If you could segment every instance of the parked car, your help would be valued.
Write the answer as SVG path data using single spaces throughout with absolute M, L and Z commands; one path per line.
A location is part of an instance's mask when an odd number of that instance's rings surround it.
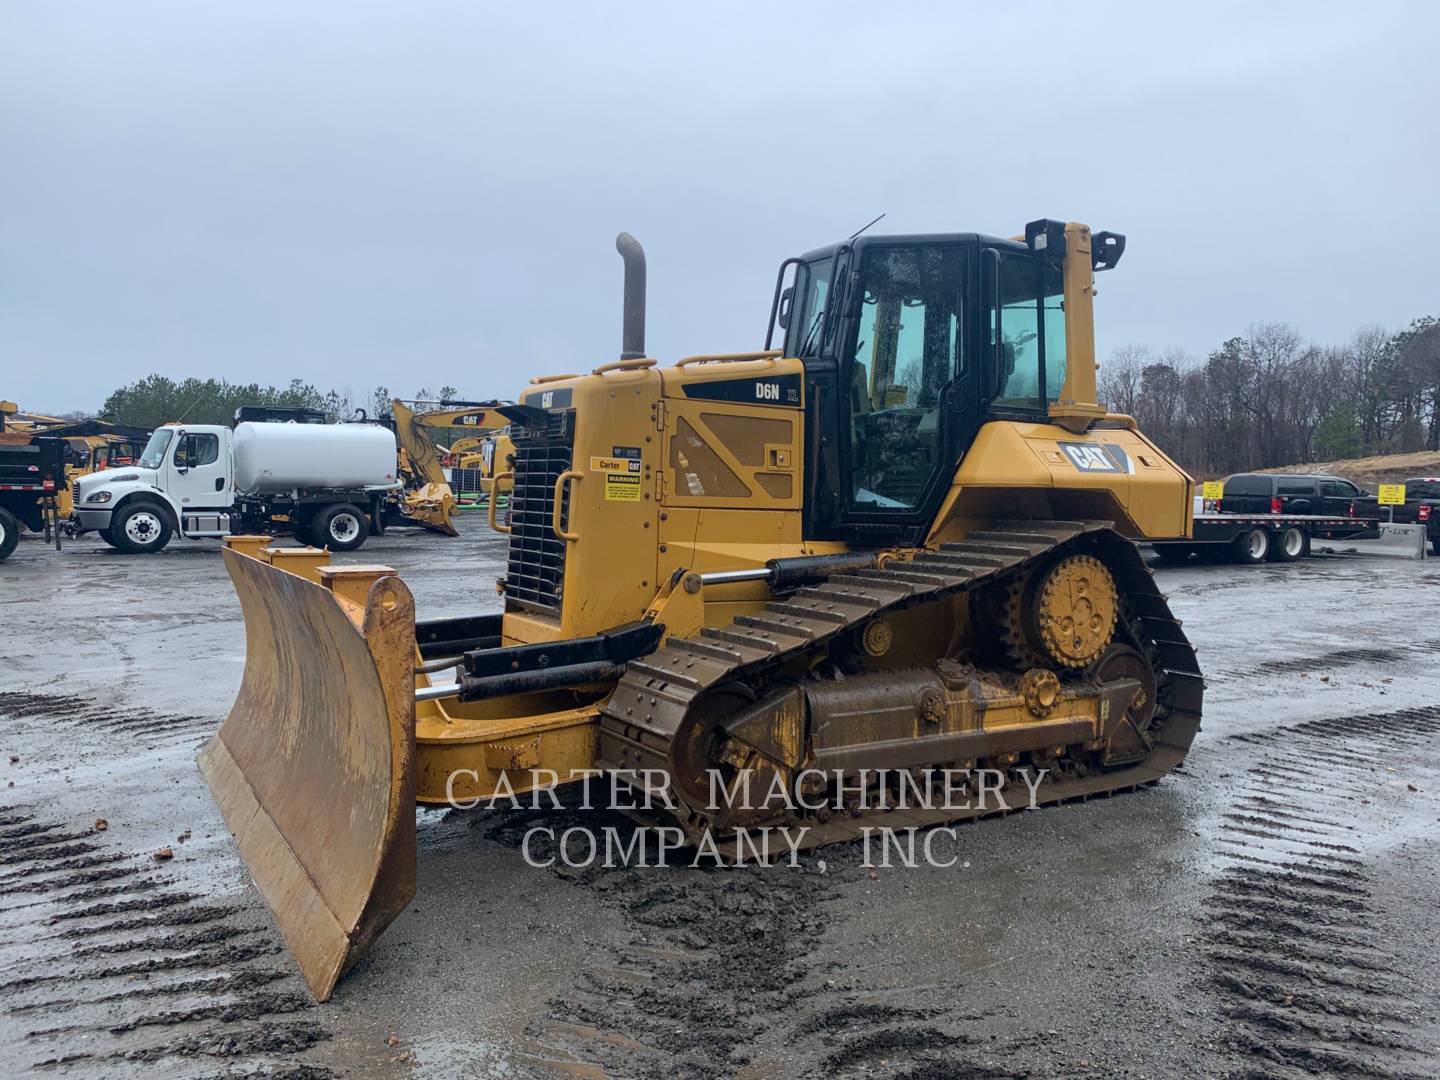
M 1440 557 L 1440 477 L 1421 477 L 1404 480 L 1406 500 L 1403 505 L 1383 508 L 1393 511 L 1393 521 L 1397 523 L 1424 525 L 1434 554 Z
M 1374 513 L 1375 495 L 1342 478 L 1324 475 L 1243 473 L 1233 475 L 1224 479 L 1219 512 L 1254 514 L 1263 513 L 1332 516 L 1366 516 Z

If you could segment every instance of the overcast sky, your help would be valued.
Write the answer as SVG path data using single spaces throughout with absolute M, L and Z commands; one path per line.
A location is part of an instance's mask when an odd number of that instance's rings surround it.
M 533 372 L 583 370 L 619 352 L 621 266 L 612 239 L 623 228 L 642 239 L 650 258 L 649 352 L 661 358 L 759 347 L 779 260 L 844 237 L 884 210 L 880 232 L 969 231 L 1011 234 L 1038 216 L 1079 220 L 1129 235 L 1124 263 L 1100 279 L 1099 348 L 1139 343 L 1203 353 L 1256 320 L 1287 320 L 1318 341 L 1339 341 L 1367 322 L 1394 328 L 1440 308 L 1440 3 L 1195 4 L 1182 16 L 1165 4 L 539 4 L 0 0 L 0 396 L 37 410 L 96 409 L 111 389 L 151 372 L 282 383 L 293 376 L 367 397 L 377 383 L 404 394 L 450 382 L 468 396 L 513 395 Z

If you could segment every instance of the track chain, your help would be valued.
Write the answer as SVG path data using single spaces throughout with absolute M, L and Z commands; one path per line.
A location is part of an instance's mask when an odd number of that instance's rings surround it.
M 1194 652 L 1133 542 L 1117 534 L 1106 521 L 1001 521 L 960 541 L 945 543 L 879 569 L 853 570 L 833 575 L 823 583 L 771 601 L 760 614 L 739 616 L 727 627 L 707 627 L 694 639 L 673 638 L 644 659 L 630 662 L 601 713 L 599 766 L 623 773 L 652 769 L 651 775 L 672 775 L 671 749 L 698 700 L 713 688 L 739 680 L 759 682 L 807 653 L 823 652 L 836 639 L 859 628 L 872 618 L 974 591 L 1006 577 L 1018 579 L 1061 546 L 1080 547 L 1100 557 L 1115 578 L 1127 629 L 1156 669 L 1160 700 L 1149 732 L 1154 741 L 1147 756 L 1131 765 L 1046 781 L 1035 797 L 1043 805 L 1114 793 L 1154 782 L 1181 762 L 1199 729 L 1203 681 Z M 855 817 L 839 814 L 826 821 L 807 819 L 806 847 L 850 840 L 879 817 L 890 828 L 924 827 L 1009 811 L 1005 807 L 870 810 Z M 709 817 L 703 808 L 689 808 L 692 827 Z

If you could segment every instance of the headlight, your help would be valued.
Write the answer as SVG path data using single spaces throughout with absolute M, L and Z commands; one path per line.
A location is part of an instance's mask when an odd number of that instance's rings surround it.
M 88 504 L 101 503 L 108 503 L 112 498 L 112 492 L 108 490 L 101 490 L 87 496 L 84 501 Z

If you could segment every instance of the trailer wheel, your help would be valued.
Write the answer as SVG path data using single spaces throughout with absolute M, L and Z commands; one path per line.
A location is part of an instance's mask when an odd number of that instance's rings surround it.
M 1257 564 L 1265 561 L 1271 548 L 1269 531 L 1262 527 L 1254 527 L 1243 532 L 1231 542 L 1232 556 L 1237 563 L 1246 564 Z
M 0 506 L 0 563 L 8 558 L 15 549 L 19 540 L 19 525 L 17 520 L 9 510 Z
M 110 529 L 115 545 L 120 551 L 131 554 L 145 554 L 157 552 L 164 548 L 169 541 L 172 531 L 166 511 L 157 503 L 143 500 L 131 503 L 122 508 L 113 519 Z
M 337 551 L 350 551 L 358 549 L 364 544 L 368 531 L 368 524 L 364 512 L 354 504 L 340 503 L 329 507 L 314 519 L 313 528 L 317 540 L 324 546 Z
M 1279 562 L 1293 562 L 1303 557 L 1306 553 L 1306 533 L 1298 527 L 1292 526 L 1277 534 L 1271 542 L 1270 559 Z
M 1173 564 L 1185 563 L 1189 560 L 1194 550 L 1190 545 L 1181 543 L 1157 543 L 1152 545 L 1153 549 L 1162 562 Z

